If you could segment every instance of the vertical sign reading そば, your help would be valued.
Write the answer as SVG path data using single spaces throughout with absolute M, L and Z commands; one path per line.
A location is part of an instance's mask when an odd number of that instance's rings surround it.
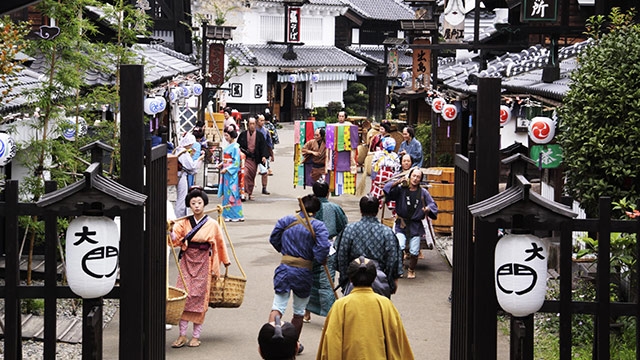
M 222 85 L 224 82 L 224 59 L 225 51 L 224 44 L 220 43 L 212 43 L 209 47 L 209 82 L 214 85 Z
M 300 25 L 301 15 L 300 8 L 296 7 L 289 7 L 287 15 L 287 42 L 300 42 L 301 38 L 300 37 Z

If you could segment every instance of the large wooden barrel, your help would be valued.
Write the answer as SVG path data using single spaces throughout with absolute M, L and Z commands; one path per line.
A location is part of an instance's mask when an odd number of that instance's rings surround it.
M 431 183 L 428 190 L 438 206 L 438 214 L 437 219 L 432 222 L 435 233 L 451 234 L 453 230 L 454 197 L 454 183 Z
M 453 167 L 431 167 L 426 169 L 427 181 L 436 182 L 447 183 L 454 184 L 454 177 L 455 173 Z

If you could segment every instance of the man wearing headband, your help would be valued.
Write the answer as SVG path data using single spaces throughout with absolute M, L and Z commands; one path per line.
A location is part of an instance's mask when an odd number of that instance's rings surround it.
M 420 248 L 420 241 L 421 237 L 426 235 L 422 220 L 428 216 L 432 219 L 436 219 L 438 210 L 437 205 L 427 190 L 421 187 L 421 182 L 423 177 L 423 173 L 421 169 L 417 167 L 413 167 L 409 172 L 407 186 L 398 186 L 407 180 L 403 177 L 394 182 L 388 182 L 384 187 L 384 192 L 388 201 L 392 200 L 396 202 L 396 207 L 395 209 L 397 216 L 394 229 L 400 245 L 401 249 L 409 254 L 409 268 L 407 278 L 411 279 L 415 278 L 415 268 L 417 264 Z M 407 240 L 409 241 L 408 248 L 406 248 Z
M 318 360 L 349 359 L 397 359 L 410 360 L 414 358 L 399 312 L 388 298 L 374 293 L 371 286 L 376 276 L 376 267 L 373 261 L 361 256 L 349 263 L 347 274 L 354 287 L 350 294 L 337 300 L 328 314 L 324 325 L 316 358 Z

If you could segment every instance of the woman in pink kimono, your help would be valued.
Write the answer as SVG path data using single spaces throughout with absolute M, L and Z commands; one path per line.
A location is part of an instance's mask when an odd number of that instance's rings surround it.
M 193 323 L 193 337 L 188 343 L 189 347 L 196 347 L 200 345 L 200 335 L 207 310 L 209 301 L 210 286 L 212 275 L 220 277 L 220 262 L 227 268 L 230 264 L 225 243 L 222 236 L 222 232 L 216 220 L 210 218 L 204 213 L 204 209 L 208 202 L 208 196 L 202 189 L 196 188 L 189 192 L 185 200 L 186 205 L 190 207 L 193 215 L 175 222 L 171 234 L 173 246 L 181 246 L 181 252 L 179 264 L 181 272 L 184 276 L 188 292 L 184 311 L 179 324 L 179 337 L 171 346 L 178 349 L 188 344 L 186 334 L 189 321 Z M 184 289 L 182 281 L 178 278 L 176 287 Z

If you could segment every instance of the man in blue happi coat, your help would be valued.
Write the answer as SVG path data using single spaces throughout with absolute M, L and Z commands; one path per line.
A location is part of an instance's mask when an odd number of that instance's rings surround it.
M 302 211 L 294 215 L 288 215 L 278 220 L 270 236 L 270 242 L 275 249 L 282 254 L 281 264 L 275 269 L 274 278 L 274 288 L 275 294 L 271 312 L 269 318 L 269 322 L 275 321 L 276 316 L 282 316 L 286 309 L 291 292 L 293 292 L 293 316 L 291 322 L 296 328 L 299 337 L 302 329 L 304 313 L 309 300 L 313 279 L 312 269 L 314 260 L 319 263 L 324 264 L 328 255 L 330 246 L 327 228 L 322 222 L 311 217 L 320 209 L 321 205 L 317 197 L 313 195 L 308 195 L 302 198 L 302 202 L 307 214 Z M 302 352 L 303 348 L 301 344 L 298 352 Z

